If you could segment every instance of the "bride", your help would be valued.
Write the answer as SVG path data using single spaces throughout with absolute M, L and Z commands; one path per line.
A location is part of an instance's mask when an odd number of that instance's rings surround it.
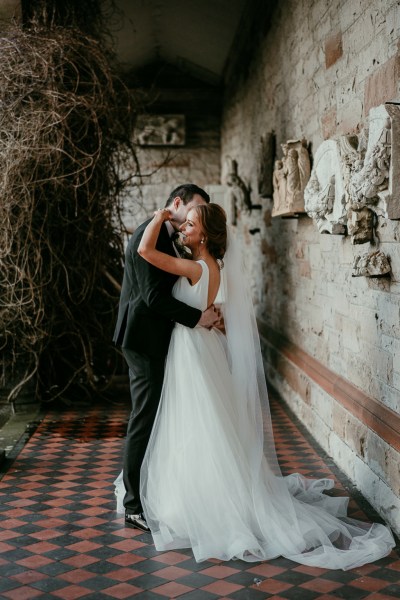
M 395 545 L 391 531 L 383 525 L 360 522 L 346 517 L 348 498 L 327 496 L 324 491 L 333 487 L 333 480 L 309 480 L 298 474 L 282 477 L 276 458 L 260 346 L 252 305 L 242 269 L 239 251 L 232 237 L 228 239 L 225 213 L 219 205 L 212 203 L 191 208 L 181 229 L 185 245 L 191 250 L 193 260 L 174 258 L 156 250 L 156 241 L 163 222 L 169 219 L 169 209 L 159 210 L 146 228 L 138 251 L 144 259 L 161 269 L 180 276 L 172 293 L 179 300 L 203 310 L 212 303 L 222 304 L 226 336 L 216 329 L 190 328 L 176 324 L 171 338 L 160 405 L 141 471 L 141 498 L 157 551 L 191 547 L 197 562 L 209 559 L 259 561 L 282 556 L 306 565 L 335 569 L 350 569 L 386 556 Z M 124 493 L 122 480 L 118 477 L 116 492 L 121 506 Z

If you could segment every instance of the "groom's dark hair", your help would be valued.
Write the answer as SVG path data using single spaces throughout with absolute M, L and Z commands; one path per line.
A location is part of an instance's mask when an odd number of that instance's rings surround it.
M 187 184 L 183 184 L 175 188 L 171 193 L 167 201 L 165 207 L 169 206 L 173 202 L 174 198 L 178 197 L 182 200 L 185 205 L 189 203 L 192 199 L 195 194 L 199 195 L 204 199 L 206 203 L 210 203 L 210 195 L 201 188 L 194 184 L 189 183 Z

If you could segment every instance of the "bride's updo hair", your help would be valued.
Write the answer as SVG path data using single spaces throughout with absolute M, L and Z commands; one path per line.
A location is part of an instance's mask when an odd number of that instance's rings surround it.
M 226 252 L 227 238 L 227 229 L 226 214 L 223 208 L 219 205 L 215 203 L 209 203 L 207 204 L 197 205 L 194 208 L 199 218 L 200 224 L 205 235 L 205 244 L 211 256 L 218 260 L 222 260 Z

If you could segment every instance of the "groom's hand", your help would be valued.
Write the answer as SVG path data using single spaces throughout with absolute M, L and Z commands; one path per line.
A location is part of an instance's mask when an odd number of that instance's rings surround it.
M 210 329 L 213 327 L 218 326 L 221 320 L 221 314 L 220 310 L 213 305 L 212 305 L 203 312 L 198 324 L 199 325 L 208 329 Z

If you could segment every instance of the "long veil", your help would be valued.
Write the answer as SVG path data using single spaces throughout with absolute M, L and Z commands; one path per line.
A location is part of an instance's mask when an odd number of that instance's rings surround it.
M 348 498 L 330 496 L 323 492 L 333 487 L 334 483 L 331 479 L 312 480 L 296 473 L 283 477 L 279 468 L 274 441 L 267 389 L 259 337 L 253 305 L 243 263 L 239 244 L 233 233 L 229 230 L 227 250 L 222 271 L 223 309 L 226 333 L 227 353 L 239 403 L 238 410 L 242 413 L 239 420 L 240 436 L 246 444 L 252 477 L 254 510 L 261 537 L 270 534 L 261 522 L 271 523 L 266 513 L 275 514 L 276 532 L 280 542 L 276 544 L 278 553 L 304 564 L 336 569 L 350 569 L 375 560 L 389 554 L 395 543 L 389 528 L 380 524 L 363 523 L 347 517 Z M 264 555 L 254 552 L 261 560 L 275 551 L 270 543 Z
M 277 475 L 281 474 L 276 455 L 266 382 L 259 336 L 252 300 L 250 294 L 250 288 L 246 281 L 245 270 L 239 244 L 232 231 L 228 229 L 228 240 L 227 249 L 224 259 L 224 266 L 221 272 L 222 296 L 224 300 L 221 306 L 224 317 L 228 358 L 235 387 L 240 399 L 239 408 L 246 413 L 246 419 L 241 419 L 241 423 L 248 423 L 251 429 L 250 433 L 253 440 L 252 449 L 254 460 L 259 462 L 263 453 L 267 457 L 269 468 Z

